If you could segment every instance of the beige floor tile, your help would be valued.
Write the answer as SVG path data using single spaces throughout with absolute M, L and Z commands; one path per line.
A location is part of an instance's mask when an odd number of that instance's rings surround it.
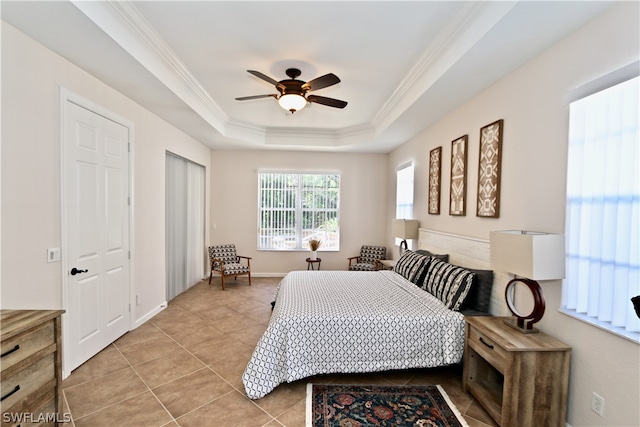
M 134 366 L 134 368 L 149 388 L 153 388 L 203 368 L 204 364 L 184 349 L 180 349 L 148 362 Z
M 193 313 L 205 321 L 209 322 L 215 326 L 215 322 L 218 320 L 227 318 L 233 316 L 237 316 L 238 312 L 229 308 L 224 305 L 219 305 L 214 309 L 209 309 L 194 311 Z
M 239 392 L 234 391 L 204 406 L 177 419 L 179 425 L 185 427 L 252 427 L 263 426 L 272 420 L 272 418 Z
M 197 346 L 192 353 L 202 360 L 205 364 L 210 365 L 216 362 L 232 359 L 242 359 L 246 365 L 253 352 L 254 348 L 233 337 L 227 335 L 220 339 L 215 339 L 208 341 L 208 344 L 201 346 Z
M 78 419 L 96 411 L 119 402 L 144 392 L 148 389 L 132 368 L 127 368 L 105 376 L 65 389 L 64 391 L 69 407 L 74 419 Z
M 248 363 L 249 357 L 244 358 L 234 358 L 217 361 L 210 365 L 211 369 L 231 384 L 231 385 L 244 394 L 245 392 L 244 385 L 242 381 L 242 375 Z
M 74 370 L 72 374 L 62 382 L 62 388 L 67 388 L 126 368 L 130 366 L 126 359 L 122 355 L 112 344 Z
M 129 363 L 134 366 L 143 363 L 156 359 L 179 349 L 181 347 L 173 340 L 166 335 L 161 337 L 142 342 L 138 344 L 133 344 L 123 348 L 120 350 Z
M 236 331 L 242 330 L 253 327 L 256 325 L 263 325 L 258 321 L 243 315 L 237 315 L 239 316 L 229 317 L 217 320 L 215 324 L 216 328 L 226 333 Z
M 306 381 L 298 381 L 291 383 L 286 383 L 280 385 L 270 393 L 261 399 L 254 400 L 254 403 L 260 407 L 266 412 L 275 418 L 278 417 L 290 409 L 301 401 L 304 401 L 306 396 Z
M 186 348 L 190 350 L 207 344 L 212 340 L 226 337 L 226 334 L 219 330 L 213 324 L 207 323 L 201 325 L 193 326 L 178 333 L 171 335 L 173 339 Z
M 247 328 L 236 331 L 231 331 L 228 335 L 247 345 L 254 348 L 264 333 L 266 329 L 266 325 L 258 324 L 256 325 L 247 327 Z
M 92 427 L 133 426 L 143 426 L 147 427 L 162 426 L 173 421 L 171 417 L 150 391 L 146 392 L 123 401 L 82 418 L 75 420 L 76 427 Z
M 123 348 L 129 345 L 136 344 L 153 339 L 163 337 L 165 334 L 151 322 L 146 322 L 135 329 L 128 332 L 113 343 L 119 348 Z
M 296 404 L 277 418 L 277 421 L 282 425 L 286 427 L 299 427 L 305 425 L 306 415 L 306 399 L 303 399 Z
M 197 316 L 189 314 L 193 316 L 185 320 L 185 316 L 172 320 L 165 320 L 154 324 L 163 330 L 163 332 L 172 337 L 176 335 L 180 335 L 185 331 L 195 331 L 201 328 L 207 323 L 202 319 Z
M 157 397 L 165 406 L 174 417 L 177 418 L 234 390 L 232 386 L 219 376 L 206 367 L 190 374 L 156 388 L 153 391 Z
M 197 323 L 201 321 L 201 319 L 179 305 L 175 304 L 170 304 L 167 308 L 151 319 L 152 323 L 162 328 L 165 326 L 174 322 Z

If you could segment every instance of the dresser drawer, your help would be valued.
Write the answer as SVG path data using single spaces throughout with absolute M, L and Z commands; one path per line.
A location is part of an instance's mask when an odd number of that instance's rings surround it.
M 506 365 L 507 355 L 507 351 L 498 345 L 492 340 L 472 326 L 470 328 L 469 332 L 468 345 L 470 346 L 494 367 L 504 374 L 504 370 Z
M 36 396 L 30 396 L 29 400 L 33 397 L 32 405 L 27 408 L 11 408 L 9 411 L 2 414 L 2 427 L 32 427 L 36 426 L 43 427 L 52 427 L 58 425 L 57 423 L 71 422 L 69 415 L 58 413 L 56 403 L 56 387 L 52 387 L 38 392 Z
M 0 351 L 1 355 L 0 362 L 3 371 L 21 361 L 52 344 L 55 342 L 54 320 L 51 320 L 44 323 L 31 332 L 7 339 L 0 344 Z
M 56 377 L 55 352 L 45 356 L 39 360 L 19 371 L 9 377 L 5 377 L 3 372 L 1 382 L 1 388 L 2 406 L 3 412 L 9 410 L 15 405 L 22 402 L 30 395 L 36 392 L 49 383 L 55 384 Z

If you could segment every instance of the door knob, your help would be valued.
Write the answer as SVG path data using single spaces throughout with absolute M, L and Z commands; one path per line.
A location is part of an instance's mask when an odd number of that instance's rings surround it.
M 80 273 L 85 273 L 89 271 L 86 269 L 84 270 L 78 269 L 74 267 L 74 268 L 71 269 L 70 274 L 73 276 Z

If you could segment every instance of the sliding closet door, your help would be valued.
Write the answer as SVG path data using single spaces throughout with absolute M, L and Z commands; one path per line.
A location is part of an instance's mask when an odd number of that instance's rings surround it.
M 172 299 L 192 286 L 202 279 L 205 272 L 205 224 L 204 220 L 205 212 L 205 171 L 204 167 L 168 152 L 166 158 L 166 257 L 167 301 Z

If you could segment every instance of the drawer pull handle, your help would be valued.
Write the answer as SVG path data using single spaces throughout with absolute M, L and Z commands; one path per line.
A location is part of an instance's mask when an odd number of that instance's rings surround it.
M 4 357 L 20 349 L 20 347 L 17 343 L 12 349 L 5 352 L 0 355 L 0 357 Z
M 10 392 L 4 396 L 3 395 L 0 399 L 0 401 L 3 401 L 20 390 L 20 385 L 16 385 L 14 389 Z
M 481 337 L 479 338 L 480 342 L 481 342 L 486 346 L 491 349 L 494 349 L 494 346 L 486 342 L 483 338 L 484 337 Z

